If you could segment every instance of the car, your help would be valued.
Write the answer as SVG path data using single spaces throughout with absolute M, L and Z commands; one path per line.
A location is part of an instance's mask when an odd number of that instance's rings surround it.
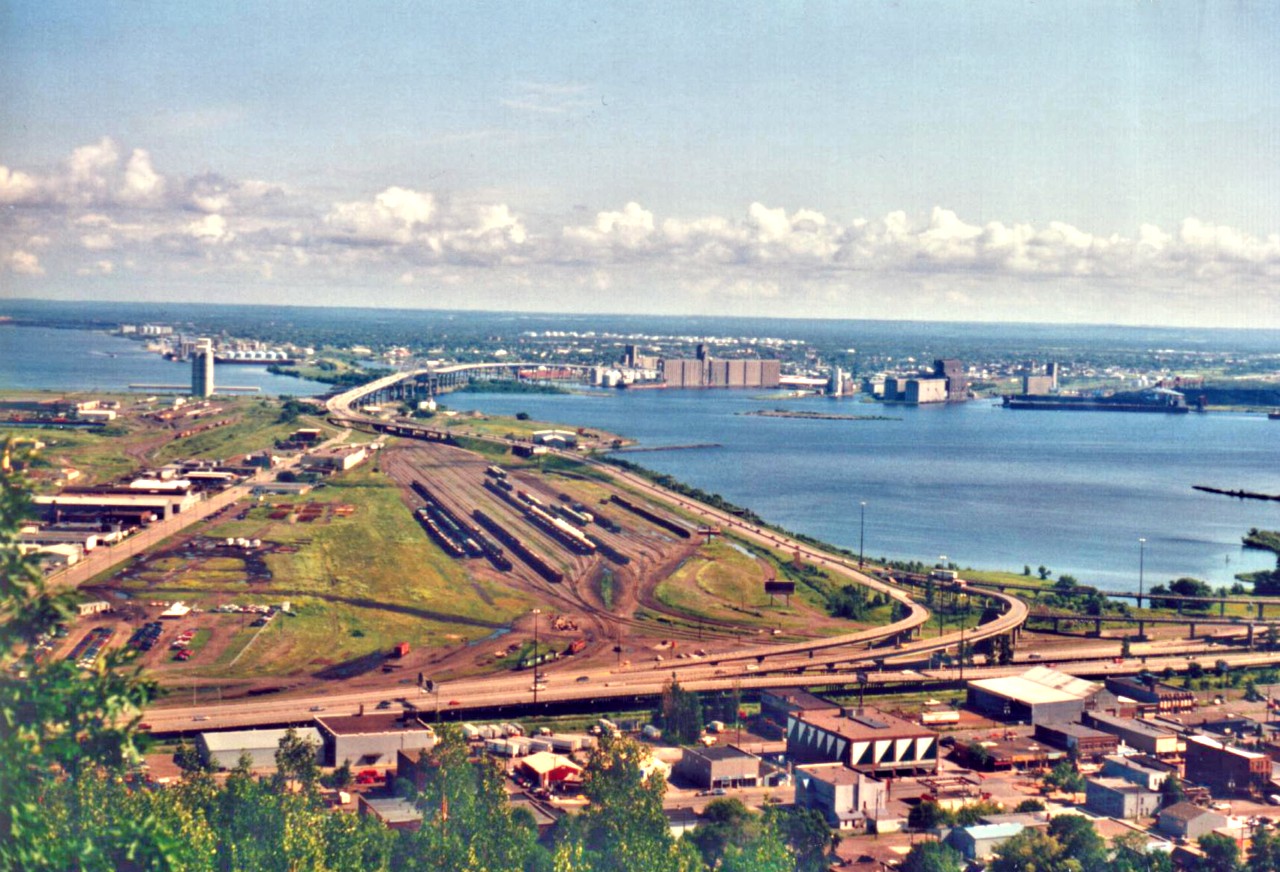
M 546 685 L 542 683 L 534 683 L 531 687 L 531 691 L 537 692 L 546 690 Z
M 210 718 L 206 715 L 198 715 L 194 716 L 193 720 L 197 722 L 201 722 L 208 721 Z
M 149 723 L 143 722 L 138 724 L 137 728 L 141 731 L 149 731 L 152 729 L 152 725 Z M 1280 804 L 1279 802 L 1275 804 Z
M 323 711 L 324 707 L 320 705 L 315 705 L 310 707 L 309 711 L 314 712 Z
M 727 796 L 727 790 L 723 788 L 715 788 L 709 791 L 709 795 L 714 796 Z
M 382 700 L 377 704 L 376 708 L 380 710 L 390 708 L 393 703 L 389 700 Z
M 583 676 L 579 676 L 576 680 L 577 683 L 585 683 L 590 681 L 590 676 L 584 675 Z
M 449 706 L 459 706 L 462 704 L 457 700 L 449 700 L 447 704 Z

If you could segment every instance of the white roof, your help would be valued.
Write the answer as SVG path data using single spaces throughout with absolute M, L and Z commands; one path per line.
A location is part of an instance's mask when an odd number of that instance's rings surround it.
M 183 617 L 191 611 L 191 607 L 187 606 L 181 602 L 175 602 L 159 617 L 166 618 Z
M 277 748 L 280 741 L 287 733 L 287 729 L 253 729 L 221 732 L 205 732 L 200 734 L 201 741 L 210 752 L 243 751 L 273 749 Z M 298 737 L 318 746 L 323 745 L 319 731 L 313 727 L 300 727 L 295 729 Z
M 567 767 L 577 772 L 582 772 L 583 768 L 569 758 L 546 751 L 541 751 L 525 757 L 522 762 L 531 769 L 541 775 L 560 767 Z
M 1098 690 L 1098 685 L 1057 671 L 1045 666 L 1037 666 L 1017 676 L 975 680 L 968 684 L 995 694 L 1030 704 L 1083 700 Z

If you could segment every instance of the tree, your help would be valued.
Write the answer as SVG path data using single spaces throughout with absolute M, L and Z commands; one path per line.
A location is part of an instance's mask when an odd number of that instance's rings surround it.
M 915 844 L 904 858 L 900 867 L 900 872 L 959 872 L 963 867 L 963 859 L 959 853 L 944 843 L 931 841 Z
M 1037 574 L 1041 580 L 1047 580 L 1052 574 L 1050 570 L 1043 565 L 1040 565 L 1037 570 Z
M 1234 840 L 1227 836 L 1216 833 L 1211 833 L 1198 838 L 1198 844 L 1205 855 L 1196 862 L 1196 872 L 1244 872 L 1240 863 L 1238 848 Z
M 1280 872 L 1280 838 L 1270 827 L 1259 827 L 1254 833 L 1252 843 L 1248 857 L 1248 869 L 1252 872 Z
M 1043 779 L 1046 785 L 1070 793 L 1077 793 L 1085 789 L 1084 778 L 1079 773 L 1071 762 L 1064 760 L 1056 765 Z
M 769 806 L 764 813 L 765 826 L 776 828 L 794 855 L 795 872 L 824 872 L 828 865 L 828 849 L 833 846 L 831 831 L 821 813 L 809 808 Z
M 994 852 L 994 858 L 989 867 L 990 872 L 1078 872 L 1079 866 L 1073 867 L 1061 844 L 1051 836 L 1033 828 L 1026 828 L 997 847 Z
M 667 734 L 668 739 L 679 744 L 690 744 L 697 741 L 703 730 L 703 717 L 701 701 L 697 692 L 683 690 L 674 676 L 663 692 L 657 719 Z
M 1035 798 L 1028 798 L 1020 802 L 1014 809 L 1014 813 L 1031 813 L 1044 811 L 1046 807 L 1043 801 Z
M 1031 576 L 1031 569 L 1029 565 L 1024 565 L 1022 574 L 1025 576 Z
M 723 858 L 727 847 L 731 845 L 744 845 L 753 839 L 758 829 L 758 818 L 737 798 L 713 799 L 703 811 L 703 818 L 690 837 L 697 848 L 707 866 L 714 869 Z
M 317 747 L 315 743 L 300 736 L 295 728 L 289 727 L 284 735 L 279 741 L 275 757 L 277 769 L 277 779 L 283 784 L 299 783 L 304 789 L 313 790 L 316 786 L 319 779 L 319 767 L 317 759 Z
M 968 742 L 965 746 L 965 757 L 967 761 L 977 768 L 984 769 L 990 764 L 991 756 L 989 749 L 981 742 L 975 739 Z
M 1181 782 L 1176 773 L 1171 772 L 1161 785 L 1161 807 L 1168 807 L 1184 800 L 1185 798 L 1185 791 Z
M 952 815 L 938 803 L 932 800 L 924 800 L 910 809 L 908 816 L 908 826 L 915 830 L 927 830 L 952 823 L 954 819 Z
M 1066 814 L 1055 816 L 1050 823 L 1048 833 L 1061 845 L 1066 856 L 1079 863 L 1081 872 L 1100 872 L 1108 867 L 1106 844 L 1096 831 L 1091 821 L 1079 815 Z

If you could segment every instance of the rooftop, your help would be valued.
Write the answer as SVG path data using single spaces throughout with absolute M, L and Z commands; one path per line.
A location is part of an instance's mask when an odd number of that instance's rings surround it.
M 796 767 L 796 773 L 811 777 L 816 780 L 837 786 L 844 785 L 855 785 L 863 781 L 878 781 L 860 771 L 851 769 L 840 763 L 803 765 Z
M 934 731 L 920 725 L 867 706 L 862 709 L 850 709 L 848 715 L 826 711 L 802 712 L 796 716 L 805 723 L 812 725 L 831 733 L 836 733 L 853 740 L 868 739 L 884 739 L 894 736 L 900 738 L 934 736 Z
M 1040 704 L 1083 700 L 1099 690 L 1099 685 L 1039 665 L 1019 675 L 970 681 L 969 685 L 1002 696 L 1030 704 Z
M 834 710 L 840 708 L 839 704 L 803 690 L 797 690 L 781 688 L 761 691 L 762 699 L 766 696 L 782 701 L 788 710 L 796 711 L 819 710 Z
M 1159 815 L 1162 819 L 1166 817 L 1184 822 L 1193 820 L 1205 814 L 1216 814 L 1216 813 L 1187 801 L 1181 801 L 1162 810 Z
M 749 758 L 753 756 L 732 745 L 715 745 L 706 747 L 691 747 L 685 750 L 686 755 L 692 754 L 712 761 L 732 759 Z
M 1089 738 L 1106 739 L 1113 738 L 1112 734 L 1078 723 L 1060 723 L 1043 724 L 1039 726 L 1044 729 L 1057 732 L 1063 735 L 1079 738 Z
M 981 824 L 960 828 L 975 840 L 981 840 L 1003 838 L 1011 838 L 1019 834 L 1025 827 L 1020 823 L 1000 823 L 996 824 Z
M 1176 734 L 1169 731 L 1140 720 L 1095 713 L 1090 712 L 1088 717 L 1096 723 L 1147 735 L 1155 738 L 1176 736 Z
M 233 751 L 257 749 L 273 749 L 278 747 L 280 741 L 287 733 L 287 729 L 253 729 L 219 732 L 204 732 L 199 734 L 201 739 L 210 752 Z M 301 727 L 295 729 L 299 738 L 320 745 L 321 737 L 318 730 L 312 727 Z
M 433 732 L 429 726 L 410 716 L 392 713 L 345 716 L 316 717 L 316 722 L 321 728 L 336 736 L 345 735 L 356 735 L 374 733 L 395 733 L 411 731 Z
M 1118 793 L 1137 794 L 1148 794 L 1154 792 L 1146 788 L 1122 778 L 1112 777 L 1092 777 L 1087 779 L 1088 784 L 1098 786 Z
M 387 823 L 392 824 L 419 821 L 423 819 L 423 813 L 413 802 L 407 799 L 394 797 L 374 798 L 361 797 L 362 802 L 381 819 Z

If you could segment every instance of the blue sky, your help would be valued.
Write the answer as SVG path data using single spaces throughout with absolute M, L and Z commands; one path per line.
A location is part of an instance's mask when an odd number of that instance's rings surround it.
M 491 3 L 0 3 L 0 293 L 77 299 L 184 299 L 487 308 L 1280 326 L 1280 164 L 1274 158 L 1280 123 L 1274 55 L 1280 12 L 1262 3 Z

